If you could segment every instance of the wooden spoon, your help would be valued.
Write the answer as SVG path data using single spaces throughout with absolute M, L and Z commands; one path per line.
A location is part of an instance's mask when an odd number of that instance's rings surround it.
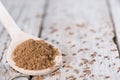
M 20 72 L 24 74 L 31 75 L 42 75 L 50 73 L 57 69 L 61 66 L 62 62 L 62 57 L 60 53 L 61 53 L 59 49 L 59 55 L 55 57 L 55 65 L 51 68 L 49 68 L 41 70 L 26 70 L 17 66 L 16 65 L 13 59 L 13 55 L 14 57 L 13 53 L 16 47 L 16 46 L 29 39 L 39 40 L 43 40 L 42 39 L 35 37 L 31 35 L 27 34 L 20 30 L 15 22 L 9 14 L 1 2 L 0 3 L 0 20 L 4 26 L 6 28 L 12 39 L 11 43 L 8 49 L 7 56 L 7 60 L 10 66 L 15 69 L 15 70 Z M 50 42 L 44 41 L 47 43 L 52 45 Z M 58 48 L 56 47 L 54 46 L 54 48 Z

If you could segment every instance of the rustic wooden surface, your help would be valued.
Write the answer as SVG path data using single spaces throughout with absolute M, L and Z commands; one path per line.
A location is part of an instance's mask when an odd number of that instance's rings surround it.
M 63 66 L 57 71 L 47 75 L 42 76 L 34 76 L 30 77 L 30 75 L 25 75 L 15 71 L 7 64 L 6 59 L 6 55 L 5 55 L 10 42 L 10 38 L 7 33 L 5 29 L 1 26 L 0 27 L 0 61 L 0 80 L 119 80 L 120 78 L 120 61 L 119 56 L 120 36 L 119 38 L 120 30 L 119 24 L 120 16 L 120 1 L 118 0 L 90 0 L 92 1 L 86 0 L 35 0 L 37 1 L 31 0 L 19 0 L 21 1 L 15 0 L 2 0 L 2 1 L 8 10 L 22 30 L 32 35 L 41 37 L 51 42 L 57 46 L 58 47 L 59 47 L 62 52 L 63 58 Z

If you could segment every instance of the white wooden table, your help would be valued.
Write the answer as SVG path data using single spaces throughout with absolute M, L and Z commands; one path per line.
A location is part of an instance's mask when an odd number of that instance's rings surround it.
M 57 46 L 59 47 L 62 52 L 63 58 L 63 66 L 56 72 L 46 75 L 43 76 L 43 79 L 40 79 L 40 76 L 35 76 L 25 75 L 18 72 L 11 68 L 6 61 L 6 52 L 9 45 L 11 39 L 6 31 L 1 24 L 0 29 L 0 80 L 120 80 L 120 57 L 119 59 L 120 50 L 120 0 L 1 0 L 10 13 L 16 21 L 17 23 L 23 31 L 33 35 L 36 36 L 43 38 L 51 42 Z

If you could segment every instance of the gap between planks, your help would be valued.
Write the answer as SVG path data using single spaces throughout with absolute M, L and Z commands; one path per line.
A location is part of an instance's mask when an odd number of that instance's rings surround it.
M 107 4 L 110 17 L 112 23 L 114 36 L 113 39 L 114 42 L 117 48 L 119 55 L 119 59 L 120 57 L 120 48 L 118 40 L 117 33 L 115 27 L 115 22 L 114 21 L 112 12 L 110 2 L 111 1 L 107 0 L 106 1 Z
M 45 17 L 47 14 L 48 7 L 49 3 L 49 0 L 46 0 L 48 1 L 44 1 L 46 2 L 44 6 L 44 11 L 43 12 L 42 19 L 40 27 L 39 34 L 38 36 L 41 37 L 42 32 L 43 28 L 44 20 L 45 22 Z

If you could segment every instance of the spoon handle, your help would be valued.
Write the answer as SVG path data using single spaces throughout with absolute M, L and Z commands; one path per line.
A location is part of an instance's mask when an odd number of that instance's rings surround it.
M 12 17 L 11 17 L 6 9 L 2 3 L 0 1 L 0 20 L 3 25 L 7 30 L 11 37 L 12 38 L 14 38 L 15 34 L 16 36 L 18 32 L 21 32 L 21 30 L 20 30 L 15 22 Z

